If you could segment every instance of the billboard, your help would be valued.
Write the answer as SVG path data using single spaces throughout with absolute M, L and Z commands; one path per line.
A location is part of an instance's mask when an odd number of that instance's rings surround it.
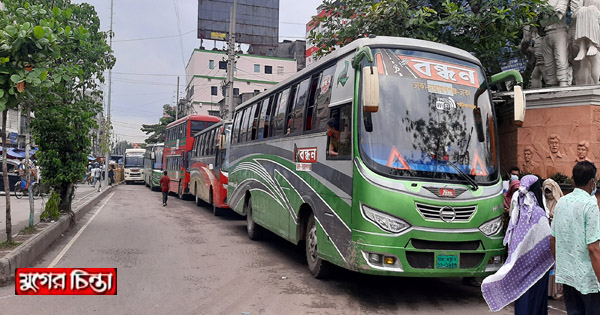
M 279 0 L 237 0 L 236 27 L 236 42 L 248 44 L 270 46 L 277 46 L 278 40 L 279 8 Z M 230 14 L 233 4 L 233 0 L 198 0 L 198 38 L 224 41 L 228 39 Z

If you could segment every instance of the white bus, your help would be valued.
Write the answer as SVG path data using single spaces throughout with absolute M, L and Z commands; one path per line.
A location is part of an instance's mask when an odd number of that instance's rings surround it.
M 145 165 L 143 164 L 145 149 L 126 149 L 124 156 L 124 179 L 126 184 L 137 181 L 142 182 L 144 181 L 143 170 Z

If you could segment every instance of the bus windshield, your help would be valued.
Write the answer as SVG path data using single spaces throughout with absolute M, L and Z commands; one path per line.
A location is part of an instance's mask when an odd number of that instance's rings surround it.
M 360 111 L 359 144 L 361 157 L 368 167 L 380 174 L 396 178 L 416 177 L 435 180 L 468 181 L 480 183 L 489 183 L 498 179 L 498 172 L 494 114 L 489 93 L 485 91 L 476 97 L 477 88 L 486 80 L 480 66 L 458 59 L 431 53 L 386 48 L 372 50 L 375 61 L 374 71 L 379 72 L 379 106 L 377 112 L 367 113 Z
M 126 168 L 135 167 L 143 167 L 143 157 L 144 159 L 143 153 L 131 153 L 127 154 L 126 152 L 125 159 L 125 163 L 124 167 Z
M 155 149 L 155 160 L 153 165 L 153 169 L 158 169 L 162 170 L 163 166 L 162 165 L 163 157 L 163 153 L 164 147 L 162 146 L 156 146 Z

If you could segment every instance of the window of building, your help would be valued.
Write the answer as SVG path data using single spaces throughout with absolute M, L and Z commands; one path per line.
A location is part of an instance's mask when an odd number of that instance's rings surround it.
M 254 72 L 256 73 L 260 73 L 260 64 L 254 64 Z
M 265 74 L 272 74 L 272 66 L 265 65 Z
M 235 96 L 239 96 L 239 88 L 234 88 L 233 91 L 233 95 Z
M 227 61 L 219 61 L 219 69 L 226 70 L 227 68 Z
M 274 56 L 274 52 L 273 49 L 269 48 L 271 49 L 268 49 L 268 56 Z
M 209 60 L 209 68 L 210 70 L 214 69 L 215 66 L 214 61 L 215 60 Z
M 277 66 L 277 75 L 279 76 L 283 76 L 284 74 L 284 67 L 282 66 Z
M 217 86 L 211 86 L 211 95 L 216 96 L 218 94 L 218 90 Z
M 220 117 L 220 112 L 217 110 L 208 110 L 208 114 L 211 116 Z

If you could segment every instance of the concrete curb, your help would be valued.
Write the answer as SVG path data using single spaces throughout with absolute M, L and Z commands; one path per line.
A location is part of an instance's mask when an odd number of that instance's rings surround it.
M 40 232 L 25 241 L 15 249 L 0 259 L 0 286 L 6 286 L 14 280 L 15 268 L 29 267 L 66 231 L 70 229 L 70 217 L 62 214 L 58 221 L 53 223 Z M 73 212 L 75 213 L 75 221 L 78 221 L 95 206 L 110 192 L 118 186 L 108 186 L 91 199 L 78 206 Z

